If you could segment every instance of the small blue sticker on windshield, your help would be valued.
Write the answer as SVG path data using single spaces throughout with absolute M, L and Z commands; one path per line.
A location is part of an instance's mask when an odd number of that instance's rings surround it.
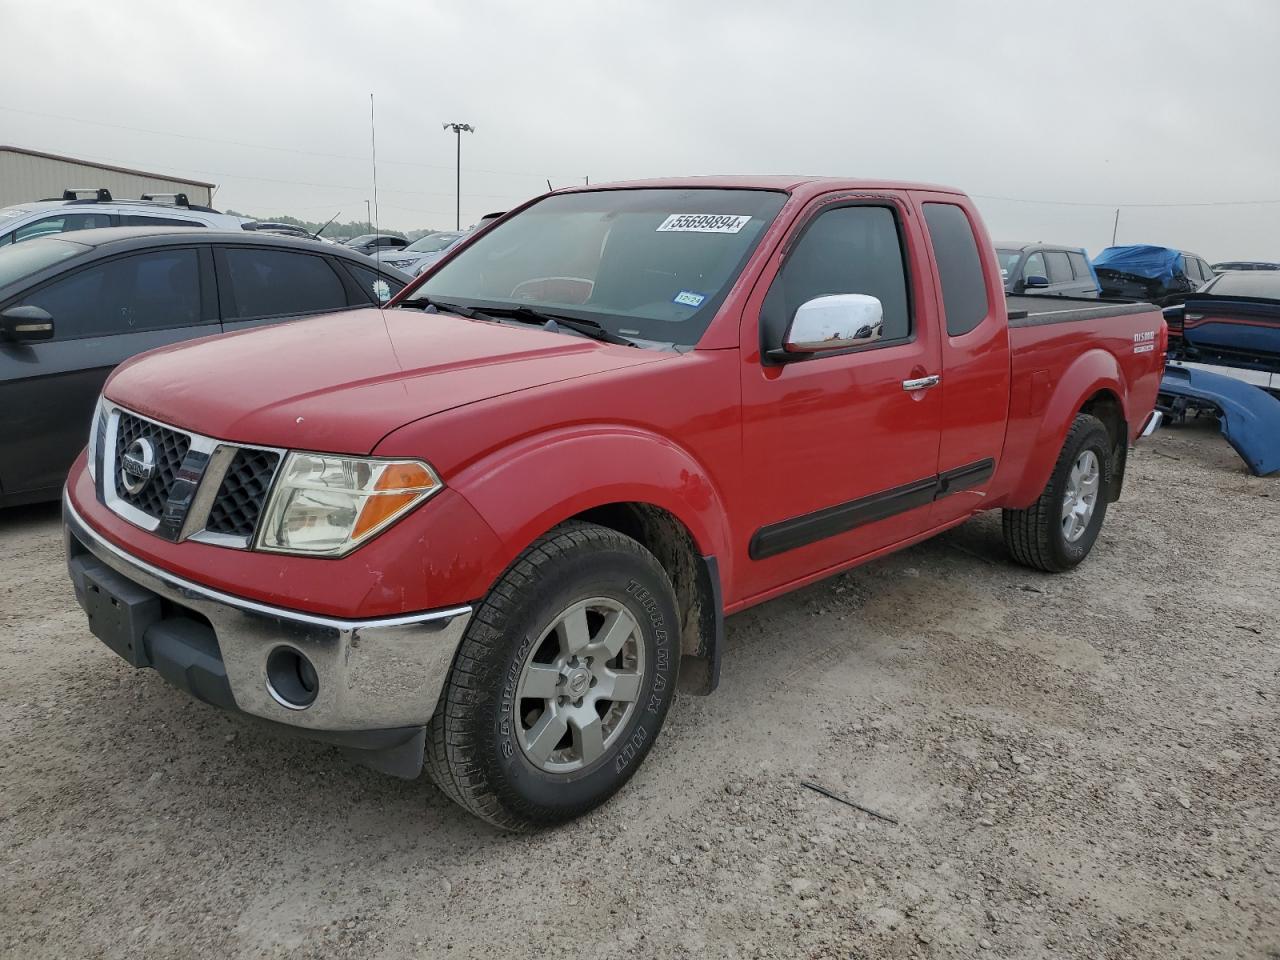
M 674 303 L 692 307 L 699 307 L 707 297 L 705 295 L 692 291 L 685 290 L 678 293 L 673 299 Z

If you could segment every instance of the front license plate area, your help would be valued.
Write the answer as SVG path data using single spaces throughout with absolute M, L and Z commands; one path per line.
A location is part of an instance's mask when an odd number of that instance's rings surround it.
M 104 565 L 98 564 L 84 569 L 84 598 L 91 631 L 100 640 L 119 655 L 136 667 L 150 666 L 150 661 L 143 639 L 147 628 L 161 618 L 161 600 L 157 595 L 123 577 Z

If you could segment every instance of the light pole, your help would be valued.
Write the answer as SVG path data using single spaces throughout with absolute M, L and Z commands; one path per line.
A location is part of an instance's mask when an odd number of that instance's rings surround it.
M 456 218 L 455 229 L 460 231 L 460 144 L 462 132 L 474 133 L 475 129 L 472 125 L 464 123 L 447 122 L 442 125 L 443 130 L 452 130 L 457 137 L 456 186 Z
M 371 216 L 370 201 L 366 198 L 366 220 L 367 232 L 372 232 L 372 223 Z

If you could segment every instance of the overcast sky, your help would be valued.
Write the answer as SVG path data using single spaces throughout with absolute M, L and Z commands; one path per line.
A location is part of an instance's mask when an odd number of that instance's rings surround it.
M 435 3 L 373 0 L 221 0 L 213 4 L 167 0 L 0 0 L 6 86 L 0 94 L 0 142 L 218 182 L 215 205 L 262 215 L 361 218 L 371 195 L 369 94 L 377 107 L 378 207 L 383 228 L 452 227 L 455 137 L 440 130 L 444 121 L 470 122 L 478 131 L 462 140 L 464 225 L 546 189 L 576 182 L 704 173 L 802 173 L 921 180 L 958 186 L 976 196 L 994 239 L 1038 239 L 1100 248 L 1110 243 L 1115 204 L 1202 204 L 1198 206 L 1124 206 L 1117 240 L 1185 247 L 1211 259 L 1280 259 L 1280 3 L 1275 0 L 1056 2 L 652 0 Z

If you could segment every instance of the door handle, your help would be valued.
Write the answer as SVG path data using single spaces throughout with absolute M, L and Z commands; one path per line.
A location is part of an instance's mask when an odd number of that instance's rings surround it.
M 930 388 L 939 384 L 941 380 L 941 375 L 932 375 L 921 378 L 904 380 L 902 386 L 904 391 L 916 391 Z

